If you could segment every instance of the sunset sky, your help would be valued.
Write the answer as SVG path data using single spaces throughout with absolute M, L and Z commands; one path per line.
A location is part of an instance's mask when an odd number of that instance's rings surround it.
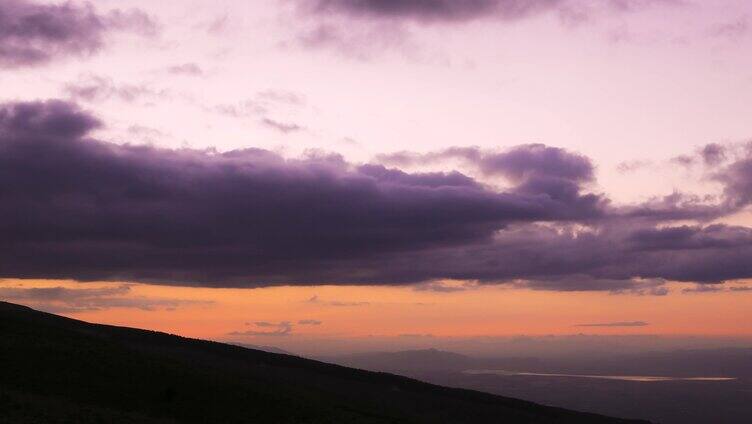
M 752 338 L 752 83 L 752 3 L 746 0 L 385 0 L 165 1 L 135 0 L 59 1 L 0 0 L 0 299 L 84 320 L 158 330 L 193 337 L 277 347 L 309 354 L 433 347 L 479 353 L 615 346 L 638 349 L 737 344 Z

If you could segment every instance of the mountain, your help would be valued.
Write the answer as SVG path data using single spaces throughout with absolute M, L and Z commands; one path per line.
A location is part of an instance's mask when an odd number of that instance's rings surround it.
M 231 342 L 228 344 L 230 344 L 242 347 L 249 349 L 258 350 L 271 353 L 283 354 L 285 355 L 298 356 L 293 353 L 274 346 L 256 345 L 243 343 Z
M 414 350 L 390 352 L 384 352 L 362 353 L 326 358 L 326 362 L 331 362 L 350 367 L 379 371 L 396 372 L 407 370 L 421 371 L 438 370 L 462 370 L 471 368 L 474 361 L 469 357 L 460 354 L 433 349 L 426 349 L 422 350 Z
M 474 391 L 441 387 L 394 375 L 357 370 L 287 355 L 276 354 L 208 341 L 190 339 L 157 332 L 87 323 L 0 301 L 0 422 L 25 423 L 354 423 L 633 423 L 639 422 L 571 411 Z
M 320 359 L 345 366 L 375 371 L 409 374 L 417 372 L 436 371 L 462 371 L 470 369 L 483 369 L 487 368 L 500 369 L 525 369 L 536 366 L 541 362 L 536 358 L 474 358 L 460 354 L 431 348 L 432 349 L 413 350 L 389 352 L 370 352 L 322 358 Z

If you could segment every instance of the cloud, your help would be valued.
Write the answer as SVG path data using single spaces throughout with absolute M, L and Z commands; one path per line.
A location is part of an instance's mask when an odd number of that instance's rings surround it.
M 617 164 L 617 171 L 624 174 L 637 171 L 652 166 L 652 162 L 643 160 L 631 160 L 629 161 L 624 161 Z
M 257 98 L 263 101 L 287 104 L 292 105 L 302 105 L 306 103 L 305 98 L 301 94 L 294 92 L 290 91 L 278 90 L 265 90 L 257 93 Z
M 301 9 L 308 13 L 317 14 L 339 14 L 357 18 L 412 20 L 425 23 L 440 22 L 463 22 L 488 17 L 492 17 L 509 20 L 522 18 L 541 11 L 549 10 L 565 1 L 561 0 L 302 0 L 298 2 Z
M 687 294 L 700 293 L 710 293 L 727 291 L 728 292 L 741 292 L 752 291 L 752 287 L 746 286 L 733 286 L 726 288 L 722 284 L 708 285 L 697 284 L 693 287 L 687 288 L 682 289 L 682 292 Z
M 198 76 L 203 75 L 203 71 L 201 67 L 195 63 L 190 62 L 171 66 L 167 68 L 167 72 L 174 75 L 183 75 Z
M 266 106 L 254 100 L 247 100 L 245 101 L 233 104 L 224 104 L 216 105 L 212 110 L 216 112 L 234 118 L 246 118 L 250 116 L 264 116 L 268 111 Z
M 254 329 L 242 331 L 235 331 L 228 333 L 228 335 L 239 336 L 251 336 L 255 337 L 260 336 L 264 337 L 267 336 L 275 337 L 282 336 L 288 336 L 292 334 L 295 326 L 292 322 L 288 321 L 272 322 L 264 321 L 248 322 L 245 326 L 250 326 Z M 297 322 L 298 325 L 307 326 L 317 326 L 323 324 L 323 321 L 312 319 L 304 319 Z
M 702 285 L 698 284 L 691 288 L 686 288 L 682 289 L 682 293 L 710 293 L 723 291 L 723 287 L 715 285 Z
M 298 30 L 293 43 L 305 49 L 330 49 L 347 57 L 366 61 L 377 53 L 398 48 L 412 57 L 420 49 L 409 42 L 413 31 L 411 24 L 426 25 L 454 25 L 484 19 L 494 19 L 504 21 L 513 21 L 553 9 L 565 0 L 295 0 L 297 15 Z
M 507 21 L 519 20 L 542 13 L 552 11 L 572 17 L 572 13 L 577 12 L 582 20 L 594 13 L 594 9 L 600 8 L 613 13 L 635 12 L 656 5 L 680 5 L 684 3 L 679 0 L 611 0 L 594 2 L 583 2 L 579 0 L 297 0 L 298 8 L 302 13 L 313 15 L 342 15 L 359 19 L 396 20 L 408 20 L 426 24 L 435 23 L 460 23 L 486 18 Z
M 466 165 L 476 168 L 485 175 L 501 175 L 517 182 L 531 178 L 540 177 L 547 177 L 558 178 L 578 182 L 585 182 L 594 180 L 594 167 L 589 159 L 581 155 L 560 148 L 552 147 L 541 144 L 528 144 L 517 146 L 504 152 L 492 152 L 473 147 L 454 147 L 439 151 L 422 154 L 406 151 L 389 154 L 377 155 L 377 161 L 383 163 L 404 166 L 437 163 L 458 158 Z
M 293 43 L 307 49 L 329 49 L 346 57 L 368 62 L 376 54 L 392 49 L 398 48 L 406 50 L 410 47 L 407 41 L 410 35 L 409 31 L 400 24 L 391 22 L 375 22 L 360 26 L 349 25 L 338 22 L 320 22 L 316 21 L 313 25 L 300 29 Z
M 752 29 L 752 25 L 750 25 L 749 18 L 746 16 L 742 16 L 730 21 L 715 25 L 710 30 L 710 35 L 714 37 L 725 38 L 732 40 L 740 40 L 749 34 Z
M 422 47 L 413 41 L 413 35 L 428 26 L 439 27 L 445 32 L 453 27 L 476 22 L 506 25 L 541 16 L 555 15 L 564 26 L 573 27 L 607 17 L 633 13 L 661 5 L 674 7 L 686 4 L 683 0 L 601 0 L 595 1 L 573 0 L 292 0 L 296 33 L 292 42 L 280 43 L 284 47 L 295 45 L 307 49 L 327 49 L 358 60 L 368 60 L 380 53 L 397 49 L 402 55 L 423 60 Z M 623 33 L 617 36 L 623 38 Z
M 716 167 L 727 161 L 731 155 L 733 149 L 726 145 L 715 143 L 709 143 L 696 150 L 694 154 L 683 154 L 672 158 L 670 162 L 689 168 L 699 164 L 703 165 L 708 168 Z
M 303 96 L 293 92 L 286 91 L 266 90 L 258 93 L 252 98 L 246 100 L 235 104 L 221 104 L 214 107 L 213 111 L 235 118 L 257 118 L 259 123 L 266 127 L 285 134 L 302 131 L 306 128 L 293 122 L 284 122 L 271 118 L 270 115 L 274 110 L 278 113 L 289 113 L 290 109 L 298 108 L 305 105 L 305 100 Z
M 282 46 L 296 45 L 305 49 L 330 49 L 347 57 L 367 61 L 377 54 L 390 50 L 396 50 L 409 57 L 421 58 L 422 47 L 411 41 L 415 33 L 428 26 L 439 27 L 444 31 L 456 26 L 477 22 L 506 25 L 540 16 L 555 15 L 564 26 L 573 27 L 607 17 L 637 12 L 659 5 L 675 7 L 686 4 L 683 0 L 601 0 L 595 1 L 573 0 L 293 0 L 294 20 L 297 29 L 292 43 L 284 42 Z M 618 34 L 618 38 L 624 38 L 625 34 Z
M 303 127 L 297 124 L 291 123 L 286 123 L 280 122 L 266 117 L 261 119 L 261 123 L 268 127 L 278 131 L 286 134 L 303 130 Z
M 335 300 L 331 301 L 327 300 L 322 300 L 316 295 L 315 295 L 305 301 L 308 303 L 327 306 L 342 307 L 347 307 L 366 306 L 370 305 L 370 302 L 360 301 L 341 301 Z
M 476 289 L 480 287 L 477 282 L 471 281 L 432 281 L 416 285 L 412 288 L 416 291 L 425 291 L 441 293 L 452 293 Z
M 58 4 L 44 4 L 26 0 L 3 0 L 0 4 L 0 67 L 11 68 L 44 64 L 60 57 L 69 56 L 83 56 L 95 53 L 104 46 L 106 33 L 113 31 L 127 31 L 149 36 L 156 34 L 158 25 L 145 13 L 136 9 L 111 11 L 107 14 L 98 14 L 90 4 L 79 5 L 69 2 Z
M 218 16 L 211 21 L 206 25 L 206 32 L 211 35 L 217 35 L 221 34 L 226 31 L 229 21 L 229 14 L 224 14 L 219 16 Z
M 741 292 L 752 291 L 752 287 L 746 286 L 733 286 L 735 287 L 730 287 L 729 290 L 733 292 Z
M 208 304 L 209 302 L 163 298 L 157 298 L 131 295 L 131 286 L 124 284 L 115 286 L 94 288 L 68 288 L 59 286 L 42 288 L 17 286 L 13 287 L 6 287 L 0 286 L 0 299 L 7 301 L 29 304 L 49 312 L 64 313 L 91 311 L 96 311 L 114 308 L 121 308 L 138 309 L 146 311 L 161 309 L 171 310 L 183 305 L 202 304 Z
M 723 145 L 716 143 L 708 144 L 701 149 L 700 154 L 705 164 L 710 166 L 714 166 L 719 164 L 723 162 L 726 158 L 726 149 Z
M 74 100 L 84 100 L 90 102 L 99 102 L 108 100 L 114 98 L 126 102 L 134 102 L 142 98 L 155 98 L 164 97 L 167 93 L 164 91 L 157 91 L 144 84 L 117 84 L 111 79 L 107 77 L 91 74 L 87 74 L 79 77 L 78 81 L 65 84 L 64 88 L 64 92 Z
M 294 326 L 288 321 L 283 321 L 278 323 L 274 323 L 261 321 L 262 322 L 246 323 L 246 325 L 252 325 L 261 330 L 234 331 L 236 332 L 227 333 L 230 335 L 243 336 L 287 336 L 291 334 Z
M 696 158 L 690 155 L 682 154 L 671 159 L 672 163 L 687 167 L 693 166 L 696 162 Z
M 405 151 L 375 156 L 376 162 L 394 166 L 409 167 L 450 163 L 459 161 L 459 165 L 479 174 L 487 182 L 498 182 L 500 178 L 515 185 L 514 191 L 532 194 L 537 193 L 560 199 L 567 198 L 584 206 L 588 203 L 595 208 L 604 207 L 607 200 L 601 196 L 590 194 L 581 195 L 582 189 L 595 180 L 594 173 L 595 168 L 589 159 L 581 155 L 559 148 L 538 144 L 528 144 L 514 147 L 505 151 L 490 151 L 472 147 L 454 147 L 435 152 L 419 153 Z M 636 205 L 621 208 L 620 212 L 626 215 L 648 219 L 700 219 L 709 220 L 730 212 L 716 204 L 709 204 L 699 197 L 676 192 L 669 195 Z
M 581 154 L 542 145 L 525 145 L 494 153 L 459 148 L 451 153 L 487 177 L 505 180 L 505 188 L 496 188 L 460 172 L 410 172 L 381 165 L 349 163 L 336 154 L 313 154 L 292 160 L 266 150 L 252 148 L 224 152 L 111 143 L 91 138 L 90 131 L 102 125 L 97 118 L 68 102 L 6 103 L 0 109 L 0 277 L 126 281 L 219 287 L 255 287 L 276 285 L 369 284 L 398 285 L 424 283 L 433 288 L 448 280 L 483 284 L 510 284 L 543 290 L 604 290 L 616 293 L 665 294 L 664 281 L 711 283 L 752 277 L 752 228 L 707 222 L 711 218 L 738 211 L 752 200 L 752 158 L 740 157 L 713 171 L 713 177 L 724 186 L 724 195 L 714 204 L 686 195 L 675 194 L 638 205 L 613 205 L 607 195 L 586 192 L 594 182 L 593 163 Z M 362 306 L 368 302 L 324 301 L 315 296 L 308 301 L 331 306 Z
M 628 321 L 624 322 L 617 322 L 601 323 L 579 324 L 575 325 L 575 327 L 639 327 L 648 326 L 649 323 L 642 321 Z
M 747 156 L 733 162 L 724 167 L 713 174 L 712 178 L 724 185 L 724 193 L 729 207 L 738 209 L 748 206 L 752 201 L 752 143 L 747 147 Z

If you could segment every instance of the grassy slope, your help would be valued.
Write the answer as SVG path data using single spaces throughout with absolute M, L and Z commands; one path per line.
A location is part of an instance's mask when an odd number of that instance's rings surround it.
M 155 423 L 159 422 L 216 423 L 518 423 L 619 423 L 628 421 L 546 407 L 528 402 L 473 391 L 445 388 L 387 374 L 362 371 L 294 357 L 142 330 L 91 324 L 39 312 L 21 306 L 0 302 L 0 412 L 0 422 L 27 423 L 64 422 L 79 423 Z

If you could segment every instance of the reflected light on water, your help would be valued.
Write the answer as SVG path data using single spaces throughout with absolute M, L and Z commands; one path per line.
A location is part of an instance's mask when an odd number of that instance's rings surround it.
M 642 382 L 675 381 L 726 381 L 737 380 L 733 377 L 679 377 L 657 376 L 633 376 L 611 375 L 596 375 L 574 374 L 541 373 L 509 371 L 503 370 L 466 370 L 462 373 L 473 375 L 486 375 L 490 374 L 504 376 L 524 376 L 555 377 L 582 378 L 627 381 Z

